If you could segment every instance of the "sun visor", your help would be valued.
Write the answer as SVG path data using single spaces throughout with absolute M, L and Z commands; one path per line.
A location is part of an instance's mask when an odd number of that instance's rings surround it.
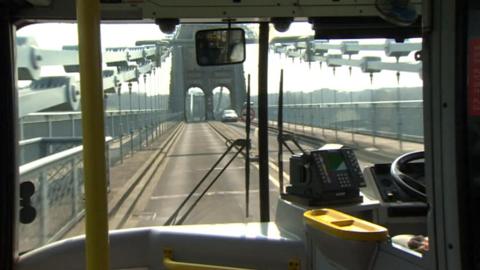
M 403 40 L 407 38 L 420 37 L 422 33 L 421 29 L 421 17 L 418 18 L 416 22 L 409 26 L 397 26 L 386 21 L 379 17 L 324 17 L 320 18 L 309 18 L 309 22 L 313 25 L 313 29 L 315 32 L 314 39 L 350 39 L 373 38 L 385 38 L 399 40 Z

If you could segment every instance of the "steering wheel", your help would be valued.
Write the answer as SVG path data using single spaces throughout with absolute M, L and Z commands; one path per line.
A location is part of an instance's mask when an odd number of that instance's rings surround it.
M 421 183 L 417 180 L 411 176 L 406 174 L 401 171 L 404 165 L 414 160 L 423 159 L 425 155 L 424 156 L 424 151 L 415 151 L 417 152 L 412 152 L 402 155 L 393 161 L 391 165 L 390 172 L 395 181 L 404 191 L 422 201 L 426 201 L 427 197 L 426 196 L 425 185 Z

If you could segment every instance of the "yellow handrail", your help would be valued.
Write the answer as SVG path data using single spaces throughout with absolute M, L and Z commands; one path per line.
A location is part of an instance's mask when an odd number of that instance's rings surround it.
M 85 182 L 86 235 L 86 265 L 88 270 L 109 270 L 108 216 L 107 211 L 106 168 L 105 147 L 104 122 L 101 64 L 100 25 L 100 0 L 76 0 L 76 7 L 78 26 L 79 55 L 80 71 L 83 142 L 83 155 Z
M 254 269 L 240 268 L 230 267 L 214 265 L 200 264 L 193 263 L 179 262 L 173 261 L 173 251 L 170 249 L 165 249 L 164 252 L 164 259 L 163 261 L 164 265 L 167 270 L 252 270 Z

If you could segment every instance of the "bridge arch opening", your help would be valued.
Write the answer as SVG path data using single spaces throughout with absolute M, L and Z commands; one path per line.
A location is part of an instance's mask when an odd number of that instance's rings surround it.
M 187 122 L 191 122 L 206 121 L 206 100 L 205 93 L 203 89 L 198 87 L 191 87 L 186 91 L 185 102 L 185 117 Z
M 213 106 L 214 116 L 216 120 L 220 120 L 223 110 L 230 109 L 235 109 L 233 108 L 232 107 L 232 97 L 230 89 L 224 86 L 218 86 L 212 90 L 213 96 Z

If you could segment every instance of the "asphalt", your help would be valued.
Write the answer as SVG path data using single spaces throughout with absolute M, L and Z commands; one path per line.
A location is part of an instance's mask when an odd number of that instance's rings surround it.
M 151 184 L 145 190 L 127 222 L 125 227 L 136 227 L 164 225 L 169 218 L 227 148 L 225 140 L 206 123 L 188 123 L 185 127 L 176 142 L 167 156 L 162 168 L 157 171 Z M 260 221 L 259 208 L 258 171 L 253 165 L 251 171 L 249 217 L 246 217 L 245 186 L 245 160 L 240 154 L 216 181 L 186 218 L 182 224 L 204 224 Z M 208 179 L 192 197 L 178 216 L 177 220 L 181 219 L 193 202 L 221 170 L 229 158 L 233 157 L 233 151 L 216 167 Z M 276 203 L 278 196 L 278 189 L 272 184 L 270 188 L 270 215 L 273 220 L 276 207 Z

